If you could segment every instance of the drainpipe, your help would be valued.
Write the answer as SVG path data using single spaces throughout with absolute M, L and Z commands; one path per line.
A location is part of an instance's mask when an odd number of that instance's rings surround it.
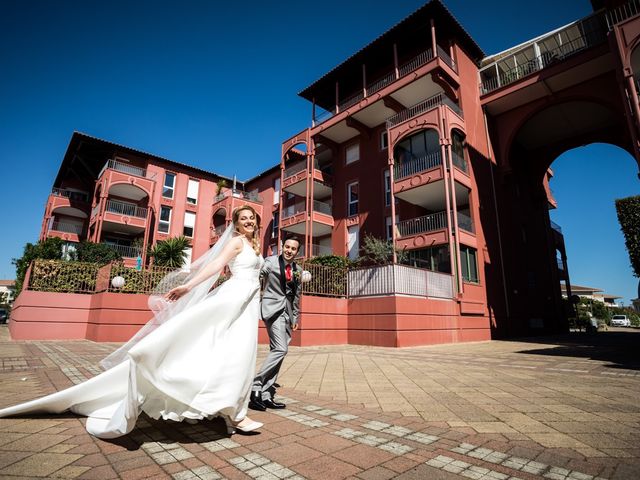
M 491 144 L 488 129 L 488 124 L 487 120 L 486 107 L 482 106 L 486 140 L 487 144 L 487 152 L 490 168 L 491 185 L 494 204 L 494 211 L 496 219 L 496 224 L 500 261 L 505 306 L 507 318 L 510 318 L 510 313 L 509 300 L 507 290 L 507 283 L 504 265 L 504 259 L 502 243 L 502 238 L 499 213 L 497 205 L 497 200 L 494 177 L 493 164 L 493 160 L 491 156 Z

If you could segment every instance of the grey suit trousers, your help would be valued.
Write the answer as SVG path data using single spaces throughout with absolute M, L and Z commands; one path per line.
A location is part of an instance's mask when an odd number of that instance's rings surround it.
M 289 324 L 289 315 L 286 308 L 276 319 L 265 321 L 270 341 L 270 350 L 254 380 L 252 388 L 252 392 L 259 392 L 262 400 L 272 399 L 275 389 L 273 386 L 276 380 L 284 359 L 288 351 L 288 346 L 291 340 L 291 328 Z

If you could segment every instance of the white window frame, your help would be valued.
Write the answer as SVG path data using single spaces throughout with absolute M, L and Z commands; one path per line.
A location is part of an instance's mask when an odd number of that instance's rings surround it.
M 345 148 L 345 164 L 348 165 L 355 162 L 360 160 L 360 144 L 361 143 L 357 142 L 350 145 Z
M 388 132 L 386 129 L 381 132 L 380 137 L 380 150 L 386 150 L 388 147 Z
M 170 229 L 172 214 L 172 208 L 164 205 L 160 206 L 160 211 L 158 219 L 158 232 L 168 234 L 170 233 Z M 169 216 L 168 220 L 162 220 L 162 210 L 165 209 L 169 211 Z M 166 231 L 163 231 L 160 227 L 164 225 L 166 225 Z
M 162 197 L 172 199 L 174 198 L 175 189 L 175 185 L 177 176 L 177 174 L 170 172 L 166 171 L 168 172 L 165 172 L 164 180 L 162 190 Z M 168 176 L 173 176 L 173 181 L 171 186 L 167 186 L 167 180 Z M 165 195 L 165 190 L 167 190 L 171 192 L 171 196 Z
M 384 188 L 384 196 L 385 206 L 390 206 L 391 204 L 391 197 L 392 199 L 391 190 L 391 179 L 390 170 L 385 168 L 383 176 Z
M 199 180 L 193 179 L 189 179 L 188 182 L 187 196 L 186 201 L 188 204 L 197 205 L 198 201 L 199 189 Z
M 347 245 L 348 255 L 349 259 L 354 260 L 358 257 L 359 253 L 359 225 L 353 225 L 348 227 L 347 228 Z
M 184 218 L 183 235 L 189 238 L 193 238 L 195 236 L 195 232 L 196 214 L 193 212 L 186 211 Z M 188 235 L 186 229 L 191 227 L 191 235 Z
M 392 216 L 386 216 L 385 219 L 385 232 L 387 241 L 392 241 L 393 239 L 393 230 L 391 229 L 395 228 L 395 224 L 391 221 Z M 399 221 L 399 216 L 397 213 L 395 223 L 396 225 Z
M 358 215 L 359 211 L 359 181 L 354 181 L 356 182 L 351 182 L 347 184 L 347 216 L 350 217 Z M 351 186 L 357 186 L 357 197 L 355 201 L 352 200 L 351 195 Z M 355 213 L 352 213 L 352 208 L 351 210 L 352 205 L 355 205 Z
M 281 180 L 279 177 L 274 180 L 274 190 L 273 205 L 278 205 L 280 201 L 280 190 Z

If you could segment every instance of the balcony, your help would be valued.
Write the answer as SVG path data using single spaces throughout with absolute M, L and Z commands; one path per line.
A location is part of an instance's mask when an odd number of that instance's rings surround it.
M 110 159 L 103 167 L 98 177 L 101 177 L 104 172 L 108 169 L 134 176 L 145 178 L 146 176 L 146 169 L 125 163 Z
M 609 31 L 613 30 L 613 26 L 622 22 L 640 13 L 640 0 L 632 0 L 606 12 L 605 17 L 606 15 L 607 28 Z
M 145 198 L 152 198 L 155 187 L 155 182 L 152 177 L 156 175 L 154 174 L 151 178 L 147 176 L 148 172 L 144 168 L 113 160 L 108 160 L 105 164 L 98 176 L 98 181 L 103 182 L 103 190 L 114 196 L 137 202 Z
M 532 74 L 555 64 L 591 47 L 604 43 L 606 39 L 606 30 L 602 14 L 597 13 L 557 30 L 553 31 L 506 51 L 485 59 L 480 70 L 480 95 L 485 95 L 493 91 L 514 83 Z
M 417 158 L 411 158 L 409 161 L 399 162 L 394 165 L 394 179 L 396 182 L 426 171 L 433 169 L 442 165 L 442 158 L 440 150 Z
M 416 117 L 433 109 L 439 106 L 444 105 L 448 106 L 457 116 L 463 119 L 463 113 L 461 108 L 456 103 L 443 93 L 438 93 L 408 108 L 397 113 L 386 120 L 386 124 L 388 129 L 400 124 L 412 118 Z
M 407 237 L 422 233 L 430 232 L 445 229 L 447 228 L 447 218 L 445 211 L 403 221 L 397 223 L 398 232 L 400 237 Z
M 54 218 L 49 223 L 46 229 L 46 237 L 57 237 L 72 242 L 80 242 L 82 239 L 82 235 L 84 230 L 84 226 L 85 225 L 70 221 L 60 220 Z
M 241 206 L 248 205 L 254 208 L 258 216 L 262 218 L 263 212 L 263 201 L 257 192 L 247 192 L 243 190 L 235 188 L 231 188 L 223 191 L 216 196 L 213 201 L 213 211 L 225 210 L 226 215 L 224 216 L 230 220 L 232 211 Z
M 359 103 L 363 100 L 376 95 L 377 100 L 379 97 L 378 93 L 397 81 L 405 79 L 422 67 L 433 61 L 438 62 L 442 70 L 448 69 L 447 75 L 457 77 L 457 66 L 453 60 L 439 45 L 435 57 L 432 49 L 427 49 L 404 63 L 398 65 L 397 74 L 395 69 L 384 74 L 373 81 L 365 85 L 363 89 L 351 94 L 339 102 L 337 106 L 331 110 L 322 110 L 312 118 L 312 126 L 315 127 Z M 415 80 L 412 77 L 402 82 L 401 88 Z M 446 68 L 442 67 L 446 64 Z M 453 83 L 457 83 L 456 79 Z
M 146 228 L 147 221 L 148 209 L 134 204 L 108 199 L 105 206 L 103 217 L 103 231 L 114 231 L 118 229 L 129 234 L 138 233 L 142 231 Z M 97 204 L 92 214 L 92 221 L 95 221 L 101 205 Z
M 312 210 L 310 213 L 306 211 L 306 206 L 305 202 L 299 202 L 293 205 L 283 208 L 280 226 L 281 230 L 291 232 L 300 235 L 305 235 L 306 231 L 306 221 L 310 218 L 312 223 L 311 228 L 311 232 L 312 236 L 323 236 L 331 234 L 334 224 L 331 205 L 320 201 L 314 200 L 312 204 Z
M 475 234 L 475 230 L 473 221 L 471 217 L 467 215 L 457 211 L 457 220 L 459 229 L 460 229 L 472 234 Z
M 308 177 L 306 161 L 301 161 L 285 169 L 283 173 L 283 191 L 297 195 L 302 197 L 306 196 L 307 185 L 306 181 Z M 326 198 L 332 194 L 332 179 L 330 175 L 320 169 L 317 160 L 315 160 L 313 174 L 313 194 L 314 198 Z
M 113 244 L 108 242 L 103 242 L 103 244 L 108 246 L 118 252 L 122 258 L 135 259 L 142 254 L 142 249 L 139 247 L 124 245 Z
M 89 194 L 86 192 L 84 192 L 59 188 L 53 188 L 51 193 L 54 197 L 67 198 L 70 202 L 89 203 Z

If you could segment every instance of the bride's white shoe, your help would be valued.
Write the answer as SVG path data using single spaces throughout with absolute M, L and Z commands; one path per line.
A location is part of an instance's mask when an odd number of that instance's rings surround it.
M 244 433 L 248 433 L 257 430 L 263 426 L 264 424 L 260 422 L 255 421 L 251 421 L 250 423 L 241 426 L 242 421 L 238 422 L 234 422 L 227 418 L 225 418 L 225 422 L 227 429 L 227 433 L 231 435 L 236 433 L 236 430 L 240 431 Z

